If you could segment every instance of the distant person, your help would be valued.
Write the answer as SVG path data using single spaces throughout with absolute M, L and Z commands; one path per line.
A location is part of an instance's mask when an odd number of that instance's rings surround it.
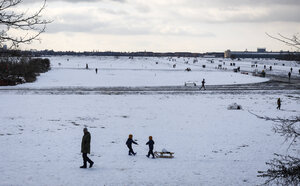
M 87 63 L 86 65 L 86 69 L 88 69 L 89 68 Z
M 266 76 L 266 73 L 263 69 L 261 74 L 263 78 L 264 77 Z
M 89 158 L 87 155 L 89 152 L 90 154 L 90 146 L 91 136 L 87 129 L 88 128 L 85 128 L 83 129 L 84 135 L 82 138 L 81 149 L 83 160 L 83 166 L 79 167 L 82 168 L 87 168 L 87 162 L 89 162 L 89 168 L 91 168 L 93 166 L 94 162 L 90 159 Z
M 277 109 L 280 110 L 281 106 L 281 99 L 279 97 L 277 100 Z
M 155 158 L 153 151 L 154 145 L 154 141 L 152 140 L 152 136 L 149 136 L 149 141 L 145 144 L 149 146 L 149 150 L 148 155 L 145 155 L 149 158 L 151 154 L 153 159 Z
M 291 73 L 293 69 L 293 68 L 291 66 L 290 71 Z
M 200 89 L 200 91 L 203 87 L 204 89 L 205 90 L 206 90 L 205 85 L 205 79 L 203 79 L 201 83 L 202 83 L 202 85 Z
M 95 70 L 96 74 L 97 74 L 98 71 L 97 67 Z
M 289 81 L 291 77 L 291 72 L 289 72 L 288 75 Z
M 270 68 L 270 71 L 272 71 L 272 66 L 268 67 Z
M 133 142 L 133 138 L 132 140 L 133 136 L 134 135 L 130 134 L 128 140 L 127 138 L 126 144 L 129 150 L 129 154 L 127 155 L 131 155 L 129 156 L 134 155 L 135 157 L 136 153 L 133 151 L 132 147 L 132 143 L 136 144 L 137 145 L 139 144 L 134 141 Z
M 300 68 L 299 70 L 299 75 L 300 73 Z

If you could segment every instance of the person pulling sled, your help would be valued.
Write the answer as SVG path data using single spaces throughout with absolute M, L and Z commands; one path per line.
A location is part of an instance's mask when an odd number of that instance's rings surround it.
M 153 159 L 155 158 L 153 151 L 154 145 L 154 141 L 152 140 L 152 136 L 149 136 L 149 141 L 145 144 L 149 146 L 149 150 L 148 155 L 145 155 L 149 158 L 151 154 Z

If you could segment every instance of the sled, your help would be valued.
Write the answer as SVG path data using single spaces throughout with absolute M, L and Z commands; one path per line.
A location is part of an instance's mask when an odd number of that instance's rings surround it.
M 159 152 L 155 151 L 154 154 L 156 158 L 174 158 L 174 154 L 173 156 L 174 152 Z
M 186 82 L 185 82 L 184 86 L 193 87 L 193 86 L 197 86 L 196 82 L 188 81 Z

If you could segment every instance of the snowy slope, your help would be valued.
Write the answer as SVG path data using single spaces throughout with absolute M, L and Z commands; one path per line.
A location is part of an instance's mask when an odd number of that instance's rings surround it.
M 195 82 L 196 84 L 200 85 L 204 77 L 207 85 L 237 84 L 252 83 L 267 81 L 269 79 L 256 77 L 239 73 L 235 73 L 231 70 L 220 70 L 216 69 L 203 58 L 204 62 L 198 62 L 198 64 L 185 64 L 184 61 L 189 59 L 176 59 L 176 62 L 170 62 L 168 58 L 137 58 L 132 60 L 127 57 L 116 58 L 112 57 L 78 57 L 66 56 L 64 57 L 51 57 L 52 70 L 47 73 L 41 75 L 35 83 L 22 84 L 16 87 L 44 87 L 92 87 L 137 86 L 180 86 L 189 81 Z M 192 68 L 191 72 L 183 71 L 187 68 Z M 89 70 L 85 69 L 85 64 L 89 64 Z M 206 64 L 207 68 L 202 68 L 201 64 Z M 98 68 L 98 74 L 95 73 L 95 68 Z M 176 68 L 171 67 L 176 63 Z
M 29 94 L 11 94 L 4 92 L 0 94 L 0 185 L 30 185 L 34 186 L 47 185 L 172 185 L 255 185 L 263 183 L 263 179 L 257 177 L 257 170 L 267 170 L 265 162 L 273 158 L 273 153 L 300 155 L 299 146 L 293 146 L 289 149 L 283 138 L 272 132 L 273 123 L 259 119 L 250 112 L 263 116 L 276 117 L 288 117 L 300 114 L 300 96 L 291 92 L 283 91 L 279 94 L 273 94 L 273 92 L 238 94 L 226 94 L 222 93 L 187 95 L 189 94 L 139 95 L 38 95 L 33 92 Z M 19 85 L 13 88 L 28 87 L 54 87 L 85 86 L 89 87 L 110 86 L 181 85 L 186 80 L 201 80 L 203 75 L 207 80 L 207 84 L 223 84 L 255 82 L 265 81 L 265 79 L 215 69 L 216 62 L 213 64 L 205 59 L 197 64 L 185 64 L 184 58 L 176 59 L 177 67 L 173 71 L 172 62 L 168 58 L 156 59 L 142 58 L 131 60 L 124 58 L 117 59 L 110 57 L 103 58 L 93 57 L 51 57 L 53 70 L 41 75 L 36 83 Z M 78 169 L 82 162 L 80 150 L 83 127 L 88 127 L 92 137 L 90 158 L 96 163 L 92 169 Z M 159 151 L 164 148 L 175 152 L 175 159 L 146 159 L 148 148 L 145 144 L 151 134 L 155 142 L 154 150 Z M 133 148 L 138 154 L 134 157 L 129 156 L 125 142 L 131 132 L 139 144 Z M 243 110 L 227 110 L 227 106 L 235 102 L 243 106 Z M 276 110 L 276 101 L 279 96 L 282 100 L 282 110 Z M 98 75 L 93 71 L 84 69 L 86 63 L 92 68 L 100 68 Z M 277 72 L 283 74 L 289 70 L 279 67 Z M 191 66 L 192 72 L 180 71 Z M 155 72 L 160 78 L 158 82 L 153 76 Z M 116 79 L 110 78 L 110 73 L 115 73 Z M 203 69 L 201 63 L 206 64 L 207 68 Z

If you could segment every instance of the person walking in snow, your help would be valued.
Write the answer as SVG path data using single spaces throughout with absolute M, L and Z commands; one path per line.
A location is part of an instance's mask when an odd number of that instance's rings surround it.
M 200 91 L 203 87 L 204 89 L 205 90 L 206 90 L 205 85 L 205 79 L 203 79 L 201 83 L 202 83 L 202 85 L 200 89 Z
M 131 155 L 129 156 L 134 155 L 135 157 L 136 153 L 133 151 L 132 147 L 132 143 L 136 144 L 137 145 L 139 144 L 134 141 L 133 142 L 133 138 L 132 140 L 133 136 L 134 135 L 130 134 L 128 140 L 127 138 L 126 144 L 129 150 L 129 154 L 127 155 Z
M 149 150 L 148 155 L 145 155 L 149 158 L 151 154 L 153 159 L 155 158 L 153 151 L 154 145 L 154 141 L 152 140 L 152 136 L 149 136 L 149 141 L 145 144 L 149 146 Z
M 90 146 L 91 136 L 87 129 L 88 128 L 84 128 L 83 130 L 84 134 L 83 138 L 82 136 L 81 151 L 83 159 L 83 166 L 79 167 L 82 168 L 87 168 L 87 162 L 89 162 L 89 168 L 91 168 L 93 166 L 94 162 L 90 159 L 89 158 L 87 155 L 89 152 L 90 154 Z
M 280 110 L 281 106 L 281 99 L 279 97 L 277 100 L 277 109 Z
M 289 72 L 288 75 L 289 81 L 291 77 L 291 72 Z
M 97 67 L 95 70 L 96 74 L 97 74 L 98 71 Z

